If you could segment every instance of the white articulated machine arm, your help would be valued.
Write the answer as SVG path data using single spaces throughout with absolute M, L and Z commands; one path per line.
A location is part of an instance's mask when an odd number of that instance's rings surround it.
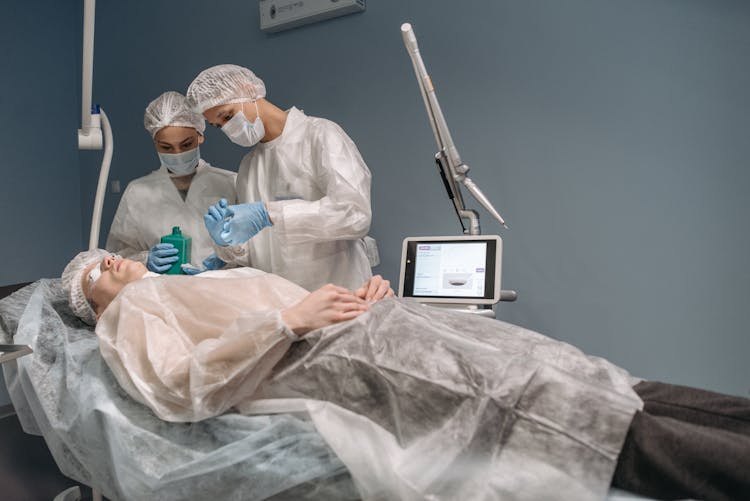
M 481 234 L 478 217 L 475 211 L 465 209 L 459 183 L 463 184 L 475 199 L 496 219 L 507 229 L 507 225 L 504 220 L 479 188 L 467 175 L 470 167 L 462 162 L 459 154 L 454 144 L 441 109 L 432 83 L 421 57 L 414 31 L 409 23 L 404 23 L 401 27 L 402 36 L 406 47 L 411 59 L 438 148 L 436 159 L 449 196 L 452 200 L 464 232 L 474 235 Z M 463 223 L 464 218 L 470 222 L 468 232 Z
M 465 207 L 460 187 L 462 184 L 469 192 L 503 227 L 508 228 L 504 220 L 489 200 L 475 183 L 467 175 L 470 166 L 463 163 L 455 146 L 435 93 L 434 87 L 421 57 L 414 31 L 408 22 L 401 25 L 401 31 L 404 43 L 411 59 L 428 116 L 436 141 L 438 148 L 435 159 L 447 193 L 453 204 L 463 231 L 471 235 L 481 235 L 481 230 L 479 220 L 479 216 L 476 211 Z M 501 294 L 501 301 L 514 301 L 517 297 L 517 292 L 510 290 L 503 290 Z M 468 230 L 464 224 L 464 220 L 468 220 Z

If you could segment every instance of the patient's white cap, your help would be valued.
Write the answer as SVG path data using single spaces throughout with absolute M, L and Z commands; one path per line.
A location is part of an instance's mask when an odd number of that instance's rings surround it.
M 113 253 L 101 249 L 94 249 L 81 252 L 70 261 L 63 271 L 61 279 L 63 288 L 66 293 L 70 307 L 75 315 L 82 319 L 85 323 L 92 325 L 96 325 L 96 314 L 85 296 L 81 285 L 83 272 L 91 263 L 100 261 Z

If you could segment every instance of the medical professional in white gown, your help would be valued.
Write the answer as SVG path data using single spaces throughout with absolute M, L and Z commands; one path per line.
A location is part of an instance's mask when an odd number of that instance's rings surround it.
M 144 126 L 153 138 L 156 150 L 161 162 L 161 168 L 130 182 L 123 195 L 111 227 L 106 248 L 123 256 L 144 263 L 151 272 L 164 273 L 177 259 L 177 249 L 170 244 L 160 244 L 160 237 L 172 233 L 173 226 L 179 226 L 183 234 L 192 238 L 191 260 L 197 268 L 219 269 L 226 264 L 216 257 L 211 239 L 206 230 L 203 216 L 209 206 L 222 197 L 234 204 L 236 197 L 234 172 L 213 167 L 201 158 L 199 146 L 204 140 L 205 121 L 201 115 L 192 111 L 183 95 L 172 90 L 162 94 L 147 106 L 144 116 Z
M 187 90 L 187 98 L 195 110 L 202 113 L 211 124 L 220 127 L 234 143 L 247 147 L 256 146 L 241 162 L 237 179 L 238 205 L 217 203 L 206 216 L 206 225 L 218 247 L 217 254 L 223 260 L 277 274 L 309 290 L 331 283 L 354 289 L 371 277 L 371 266 L 377 264 L 373 240 L 366 237 L 371 221 L 370 190 L 371 175 L 355 144 L 337 124 L 323 118 L 309 117 L 294 106 L 285 112 L 265 99 L 265 84 L 250 70 L 236 65 L 219 65 L 205 70 L 196 77 Z

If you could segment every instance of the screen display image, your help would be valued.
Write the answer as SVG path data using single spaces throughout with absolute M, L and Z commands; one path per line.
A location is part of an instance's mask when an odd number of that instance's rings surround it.
M 401 269 L 398 292 L 399 297 L 413 298 L 419 303 L 453 305 L 492 305 L 501 300 L 502 292 L 500 287 L 502 267 L 503 242 L 499 235 L 455 235 L 447 236 L 406 237 L 401 248 Z
M 415 254 L 414 269 L 413 296 L 442 296 L 482 298 L 485 294 L 486 268 L 488 247 L 486 242 L 430 242 L 417 244 Z
M 422 303 L 471 304 L 494 304 L 500 300 L 500 288 L 502 249 L 502 242 L 499 236 L 493 235 L 485 236 L 410 237 L 405 238 L 403 242 L 399 290 L 399 296 L 413 298 Z

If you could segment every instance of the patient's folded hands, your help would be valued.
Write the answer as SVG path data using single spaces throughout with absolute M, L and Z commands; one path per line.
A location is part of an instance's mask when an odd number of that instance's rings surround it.
M 390 286 L 390 282 L 379 275 L 375 275 L 353 293 L 358 297 L 370 303 L 377 301 L 386 297 L 390 297 L 395 295 L 394 291 Z
M 283 322 L 296 334 L 301 336 L 313 330 L 337 323 L 355 318 L 368 310 L 368 303 L 364 300 L 345 288 L 328 284 L 311 293 L 298 303 L 291 307 L 281 311 Z

